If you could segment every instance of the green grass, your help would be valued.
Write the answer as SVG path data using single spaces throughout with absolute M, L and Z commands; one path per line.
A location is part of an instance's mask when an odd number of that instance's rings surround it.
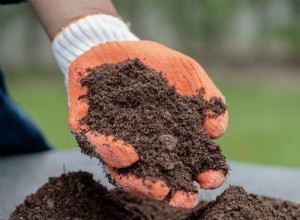
M 222 147 L 229 159 L 259 163 L 274 164 L 290 166 L 296 166 L 300 167 L 300 137 L 299 133 L 300 129 L 300 121 L 299 117 L 300 109 L 300 88 L 290 87 L 279 88 L 278 86 L 258 83 L 248 83 L 223 81 L 222 83 L 218 83 L 219 87 L 226 96 L 229 110 L 229 126 L 226 133 L 218 142 Z
M 300 162 L 299 158 L 300 152 L 300 121 L 298 113 L 300 112 L 300 88 L 293 87 L 279 88 L 277 86 L 263 85 L 254 83 L 223 81 L 217 83 L 227 99 L 230 117 L 228 130 L 226 134 L 217 141 L 222 147 L 225 154 L 229 159 L 249 162 L 300 167 Z M 50 79 L 43 80 L 41 76 L 36 79 L 19 80 L 11 78 L 9 81 L 10 91 L 15 100 L 25 108 L 36 122 L 50 142 L 60 149 L 72 148 L 76 147 L 76 143 L 68 128 L 67 121 L 67 99 L 62 77 L 56 75 Z
M 51 144 L 60 149 L 76 148 L 77 144 L 68 126 L 68 108 L 66 90 L 64 86 L 62 76 L 56 74 L 56 75 L 50 78 L 42 79 L 41 75 L 35 78 L 29 75 L 29 79 L 9 79 L 8 81 L 10 94 L 15 100 L 19 104 L 27 111 L 43 132 L 46 137 Z

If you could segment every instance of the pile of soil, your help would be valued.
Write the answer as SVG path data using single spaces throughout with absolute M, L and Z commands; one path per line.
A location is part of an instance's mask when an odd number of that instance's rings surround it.
M 286 217 L 285 219 L 294 219 L 292 220 L 300 219 L 300 205 L 290 201 L 287 201 L 279 199 L 272 198 L 264 196 L 263 195 L 262 199 L 265 203 L 271 206 L 276 210 L 278 211 Z
M 226 176 L 229 168 L 219 146 L 213 141 L 202 127 L 206 117 L 215 118 L 226 111 L 226 106 L 219 97 L 213 97 L 207 102 L 203 97 L 205 92 L 202 88 L 197 96 L 183 96 L 178 94 L 174 86 L 169 86 L 167 81 L 163 75 L 146 66 L 137 59 L 129 60 L 116 64 L 106 64 L 87 70 L 89 75 L 81 80 L 81 85 L 88 87 L 88 95 L 79 98 L 86 100 L 89 104 L 88 115 L 81 120 L 81 124 L 87 124 L 93 130 L 106 135 L 114 135 L 117 139 L 121 139 L 135 147 L 140 160 L 131 167 L 117 170 L 117 172 L 124 174 L 132 173 L 138 177 L 155 181 L 159 179 L 164 180 L 170 188 L 171 193 L 178 189 L 193 192 L 197 191 L 193 183 L 198 174 L 209 169 L 218 170 L 223 170 Z M 77 135 L 77 140 L 83 152 L 95 157 L 94 148 L 86 140 L 84 133 Z M 208 115 L 207 110 L 211 110 Z
M 28 219 L 32 220 L 41 219 L 47 219 L 64 220 L 68 219 L 85 220 L 87 219 L 92 220 L 97 219 L 102 220 L 106 219 L 123 220 L 131 219 L 136 220 L 147 220 L 151 219 L 160 220 L 203 220 L 220 219 L 224 220 L 247 219 L 280 219 L 278 220 L 300 219 L 300 205 L 287 201 L 250 194 L 246 193 L 241 186 L 231 186 L 225 191 L 214 201 L 201 203 L 195 208 L 190 210 L 176 209 L 154 200 L 128 192 L 124 192 L 117 189 L 109 191 L 98 183 L 94 181 L 91 174 L 84 172 L 72 172 L 58 177 L 49 178 L 49 182 L 44 185 L 33 194 L 26 197 L 24 203 L 18 206 L 11 216 L 10 220 Z
M 265 198 L 259 196 L 254 194 L 248 194 L 242 187 L 238 186 L 231 186 L 225 191 L 214 201 L 209 202 L 206 206 L 204 206 L 199 210 L 191 214 L 190 219 L 199 219 L 203 220 L 220 219 L 260 219 L 269 220 L 280 219 L 284 220 L 288 219 L 300 219 L 300 215 L 295 215 L 296 211 L 300 211 L 300 205 L 297 205 L 289 207 L 290 210 L 294 210 L 294 213 L 288 213 L 285 208 L 283 212 L 278 209 L 284 205 L 288 206 L 293 203 L 288 202 L 285 204 L 285 202 L 281 200 Z M 278 206 L 272 205 L 270 202 L 271 201 Z M 297 218 L 292 217 L 297 216 Z
M 118 190 L 109 191 L 100 184 L 93 180 L 92 174 L 84 172 L 71 172 L 57 177 L 53 177 L 35 193 L 27 196 L 23 204 L 19 205 L 10 217 L 10 220 L 18 220 L 22 219 L 35 220 L 47 219 L 60 220 L 111 220 L 117 220 L 157 219 L 161 220 L 170 219 L 184 219 L 188 213 L 184 210 L 179 210 L 169 206 L 159 203 L 148 198 L 128 193 Z

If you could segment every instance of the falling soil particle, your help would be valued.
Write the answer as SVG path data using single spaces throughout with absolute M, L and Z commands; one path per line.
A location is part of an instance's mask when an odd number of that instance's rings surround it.
M 228 166 L 219 146 L 213 141 L 202 127 L 206 117 L 215 118 L 226 111 L 226 107 L 219 97 L 212 97 L 208 102 L 203 98 L 204 88 L 195 96 L 183 96 L 178 94 L 174 86 L 169 86 L 167 80 L 159 73 L 141 63 L 137 58 L 116 64 L 106 64 L 87 70 L 89 75 L 81 80 L 81 84 L 89 89 L 87 95 L 80 97 L 89 103 L 88 115 L 82 119 L 80 123 L 88 125 L 91 130 L 108 135 L 114 135 L 116 139 L 121 139 L 135 147 L 140 160 L 130 167 L 117 170 L 118 173 L 126 174 L 131 173 L 140 178 L 156 181 L 160 179 L 165 181 L 173 193 L 177 190 L 196 191 L 193 182 L 198 174 L 210 169 L 217 170 L 223 170 L 226 176 L 228 170 Z M 83 152 L 95 157 L 94 148 L 86 140 L 84 133 L 77 134 L 79 144 Z
M 190 220 L 236 220 L 241 219 L 250 220 L 259 219 L 295 220 L 300 219 L 300 205 L 287 201 L 245 193 L 242 187 L 236 186 L 231 186 L 213 201 L 209 202 L 201 202 L 196 208 L 188 210 L 181 209 L 177 209 L 146 197 L 123 191 L 117 189 L 109 191 L 93 179 L 91 174 L 84 172 L 72 172 L 61 176 L 49 178 L 48 182 L 34 193 L 26 197 L 24 203 L 18 206 L 11 216 L 9 220 L 18 220 L 22 219 L 35 220 L 45 219 L 54 220 L 67 220 L 71 219 L 82 220 L 130 220 Z

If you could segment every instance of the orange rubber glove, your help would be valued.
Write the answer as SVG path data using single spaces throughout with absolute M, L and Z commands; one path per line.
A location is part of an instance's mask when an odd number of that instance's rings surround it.
M 71 65 L 69 69 L 69 101 L 70 105 L 69 122 L 72 131 L 79 134 L 81 129 L 80 119 L 87 115 L 89 105 L 84 101 L 79 99 L 80 96 L 87 94 L 87 87 L 81 87 L 80 80 L 87 75 L 86 68 L 92 68 L 107 63 L 117 63 L 125 60 L 129 58 L 138 58 L 148 66 L 152 68 L 158 72 L 162 72 L 167 79 L 170 85 L 174 85 L 178 93 L 182 95 L 196 95 L 200 88 L 204 88 L 206 92 L 204 97 L 208 100 L 213 96 L 219 96 L 225 102 L 224 96 L 220 92 L 199 64 L 192 59 L 180 53 L 155 42 L 147 41 L 136 41 L 132 42 L 109 42 L 94 47 L 76 59 Z M 112 168 L 122 168 L 127 167 L 138 161 L 139 157 L 135 151 L 133 146 L 124 144 L 122 140 L 113 141 L 114 137 L 92 132 L 86 134 L 89 142 L 95 147 L 94 151 L 100 154 L 105 164 L 109 166 L 109 171 L 112 176 L 123 188 L 143 194 L 148 195 L 159 200 L 163 200 L 170 190 L 162 180 L 155 183 L 149 181 L 145 182 L 141 179 L 131 176 L 124 177 L 117 174 Z M 227 125 L 228 117 L 228 113 L 226 112 L 215 119 L 207 118 L 203 126 L 212 138 L 217 138 L 225 132 Z M 197 179 L 202 189 L 210 189 L 215 188 L 222 184 L 225 178 L 222 171 L 216 171 L 210 170 L 198 175 Z M 198 195 L 181 191 L 177 191 L 174 196 L 170 201 L 170 205 L 188 208 L 195 206 L 198 201 Z
M 95 67 L 106 63 L 113 64 L 124 61 L 129 58 L 133 59 L 138 58 L 146 65 L 163 74 L 168 81 L 169 85 L 174 85 L 178 93 L 185 96 L 196 95 L 201 88 L 205 89 L 205 97 L 208 101 L 213 95 L 219 97 L 225 102 L 224 97 L 200 65 L 193 59 L 183 54 L 157 43 L 149 41 L 140 41 L 134 35 L 130 37 L 126 37 L 121 41 L 117 41 L 116 35 L 122 36 L 124 35 L 129 36 L 130 33 L 119 33 L 115 25 L 115 21 L 111 22 L 113 31 L 102 28 L 102 33 L 97 33 L 97 28 L 93 29 L 92 31 L 88 28 L 83 31 L 77 31 L 77 27 L 82 28 L 83 25 L 94 27 L 94 21 L 87 18 L 86 23 L 82 24 L 80 19 L 72 28 L 67 28 L 54 40 L 53 49 L 57 59 L 66 75 L 68 87 L 69 103 L 69 124 L 73 132 L 78 135 L 82 135 L 82 129 L 89 130 L 88 126 L 80 124 L 80 120 L 88 114 L 88 103 L 79 98 L 87 93 L 87 88 L 81 86 L 80 80 L 89 74 L 86 69 Z M 139 160 L 139 156 L 136 152 L 134 146 L 125 144 L 123 140 L 113 141 L 115 137 L 89 131 L 84 134 L 93 147 L 94 152 L 99 155 L 107 166 L 112 178 L 125 189 L 163 201 L 171 189 L 161 180 L 154 182 L 147 180 L 140 179 L 133 175 L 124 176 L 116 173 L 114 168 L 124 168 L 130 166 Z M 200 187 L 204 189 L 212 189 L 221 185 L 225 181 L 225 176 L 222 170 L 208 170 L 203 173 L 199 173 L 196 180 L 200 183 Z M 226 112 L 215 119 L 208 117 L 203 126 L 213 139 L 222 135 L 226 131 L 228 120 L 228 112 Z M 197 205 L 198 201 L 198 193 L 186 192 L 178 190 L 168 202 L 171 206 L 186 208 L 191 208 Z M 100 38 L 106 39 L 97 44 L 93 39 L 94 35 L 97 35 L 96 39 Z M 78 47 L 86 47 L 83 53 L 78 53 Z M 86 42 L 90 42 L 94 46 L 89 47 L 85 45 L 85 41 L 80 39 L 86 39 Z M 67 62 L 63 61 L 74 55 L 76 58 Z M 70 41 L 68 45 L 61 43 L 66 40 Z M 66 52 L 65 56 L 60 55 Z M 126 40 L 128 38 L 133 41 Z

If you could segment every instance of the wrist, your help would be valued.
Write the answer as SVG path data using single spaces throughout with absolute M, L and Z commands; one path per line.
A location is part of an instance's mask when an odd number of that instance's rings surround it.
M 64 28 L 55 38 L 52 43 L 52 48 L 54 56 L 60 68 L 65 76 L 66 84 L 68 84 L 68 69 L 71 63 L 77 58 L 93 47 L 107 42 L 116 41 L 135 41 L 139 40 L 129 29 L 127 25 L 120 19 L 116 17 L 109 15 L 100 14 L 96 15 L 90 15 L 77 20 L 72 23 Z
M 39 18 L 42 24 L 50 39 L 53 40 L 57 34 L 66 26 L 79 19 L 86 16 L 94 14 L 109 14 L 118 17 L 117 11 L 110 0 L 53 0 L 49 1 L 37 0 L 27 0 L 31 5 Z

